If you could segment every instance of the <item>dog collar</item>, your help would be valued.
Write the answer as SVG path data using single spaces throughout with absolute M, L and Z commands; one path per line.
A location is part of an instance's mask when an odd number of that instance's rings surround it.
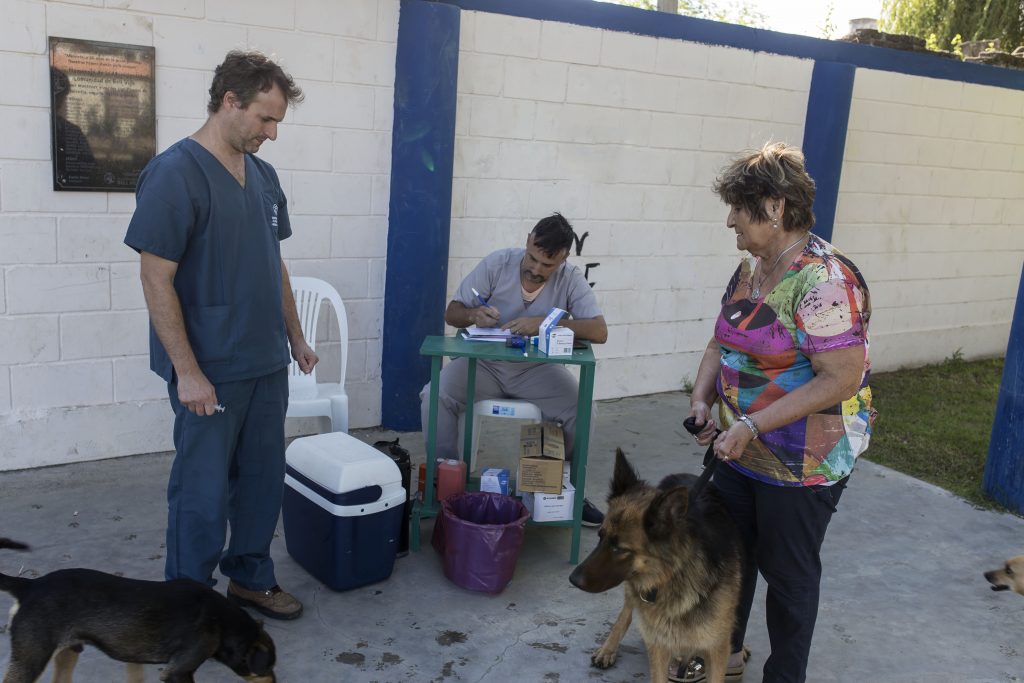
M 639 591 L 639 597 L 642 602 L 647 603 L 653 603 L 656 601 L 658 592 L 657 588 L 652 588 L 644 591 Z

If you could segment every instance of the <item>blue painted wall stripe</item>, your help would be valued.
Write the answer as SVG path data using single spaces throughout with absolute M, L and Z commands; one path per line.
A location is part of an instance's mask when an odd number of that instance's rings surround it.
M 587 0 L 435 0 L 442 3 L 470 10 L 543 20 L 548 20 L 664 38 L 674 38 L 828 62 L 848 63 L 859 67 L 1024 90 L 1024 71 L 981 64 L 967 63 L 934 55 L 826 40 L 771 31 Z
M 1024 440 L 1024 272 L 1022 272 L 997 404 L 983 480 L 983 489 L 985 493 L 1012 510 L 1024 514 Z
M 424 336 L 442 334 L 448 266 L 460 20 L 458 7 L 415 0 L 401 0 L 396 65 L 389 220 L 382 351 L 382 425 L 405 432 L 420 429 L 418 392 L 429 379 L 429 361 L 417 353 Z
M 814 204 L 815 224 L 814 233 L 829 241 L 832 237 L 842 169 L 855 74 L 853 65 L 827 62 L 816 62 L 813 69 L 806 113 L 802 148 L 805 154 L 808 171 L 816 183 L 816 194 Z

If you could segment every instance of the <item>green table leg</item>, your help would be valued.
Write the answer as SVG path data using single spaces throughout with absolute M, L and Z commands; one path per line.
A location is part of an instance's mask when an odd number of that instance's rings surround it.
M 581 535 L 583 502 L 585 495 L 586 478 L 593 396 L 594 367 L 585 365 L 581 367 L 578 397 L 576 428 L 576 437 L 574 449 L 574 460 L 571 479 L 576 490 L 574 505 L 570 559 L 571 564 L 578 564 Z
M 475 385 L 477 365 L 477 358 L 468 358 L 467 381 L 467 388 L 465 414 L 465 423 L 463 449 L 463 459 L 466 465 L 467 482 L 471 471 L 473 426 L 475 413 L 474 410 Z
M 432 356 L 431 361 L 431 374 L 427 431 L 426 462 L 423 500 L 422 504 L 414 505 L 410 522 L 412 526 L 410 530 L 410 548 L 414 551 L 420 550 L 420 527 L 421 517 L 425 514 L 431 514 L 434 504 L 433 498 L 436 461 L 436 428 L 439 394 L 439 378 L 441 366 L 441 356 Z

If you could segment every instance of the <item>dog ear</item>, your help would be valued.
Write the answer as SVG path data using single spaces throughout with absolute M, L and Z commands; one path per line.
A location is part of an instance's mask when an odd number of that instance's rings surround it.
M 683 521 L 687 512 L 689 500 L 689 489 L 683 486 L 664 491 L 660 491 L 651 502 L 644 514 L 643 522 L 645 531 L 650 539 L 665 539 L 670 537 Z
M 615 460 L 613 477 L 610 484 L 609 500 L 625 493 L 627 490 L 640 484 L 640 480 L 634 468 L 631 466 L 621 448 L 617 448 Z
M 256 642 L 252 644 L 247 656 L 246 661 L 249 670 L 254 674 L 264 676 L 270 673 L 273 668 L 275 657 L 274 652 L 261 642 Z

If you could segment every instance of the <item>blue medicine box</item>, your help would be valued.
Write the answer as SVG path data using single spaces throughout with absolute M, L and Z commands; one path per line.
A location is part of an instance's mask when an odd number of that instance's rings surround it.
M 498 468 L 487 468 L 481 473 L 480 486 L 481 491 L 497 493 L 504 495 L 509 495 L 509 470 Z
M 286 452 L 287 463 L 282 511 L 286 546 L 289 553 L 302 567 L 332 590 L 343 591 L 384 580 L 392 574 L 406 497 L 399 468 L 391 458 L 369 445 L 345 433 L 334 432 L 297 439 L 290 444 Z

